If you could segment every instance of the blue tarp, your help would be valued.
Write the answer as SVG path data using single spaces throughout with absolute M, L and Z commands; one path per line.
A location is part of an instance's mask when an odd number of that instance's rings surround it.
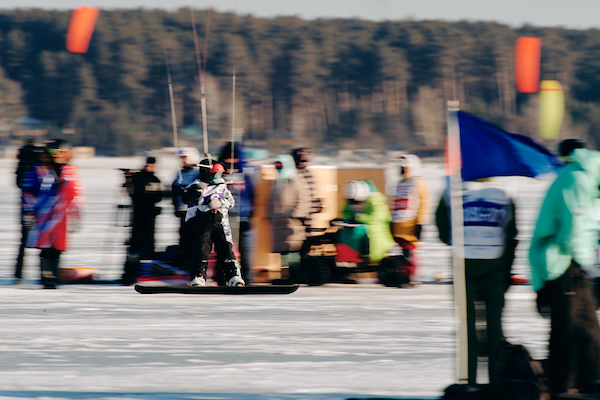
M 460 137 L 462 160 L 462 180 L 470 180 L 498 176 L 518 176 L 533 177 L 554 171 L 563 164 L 547 149 L 528 137 L 503 131 L 495 127 L 488 122 L 478 117 L 459 110 L 457 114 L 460 130 Z

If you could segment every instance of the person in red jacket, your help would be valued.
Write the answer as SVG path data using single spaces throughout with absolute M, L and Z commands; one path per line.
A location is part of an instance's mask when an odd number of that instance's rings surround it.
M 22 184 L 25 217 L 32 224 L 27 243 L 27 247 L 41 249 L 41 279 L 45 289 L 54 289 L 58 283 L 58 267 L 60 254 L 67 249 L 67 233 L 76 231 L 79 226 L 83 201 L 83 191 L 77 166 L 68 163 L 71 157 L 71 147 L 65 140 L 54 140 L 48 143 L 38 163 L 26 172 Z

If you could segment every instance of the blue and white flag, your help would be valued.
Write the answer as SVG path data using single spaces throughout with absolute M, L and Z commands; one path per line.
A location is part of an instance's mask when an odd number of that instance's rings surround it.
M 498 176 L 519 176 L 532 177 L 554 171 L 563 164 L 547 149 L 528 137 L 503 131 L 495 127 L 488 122 L 478 117 L 458 110 L 457 115 L 459 124 L 462 161 L 462 179 L 467 181 L 477 179 Z

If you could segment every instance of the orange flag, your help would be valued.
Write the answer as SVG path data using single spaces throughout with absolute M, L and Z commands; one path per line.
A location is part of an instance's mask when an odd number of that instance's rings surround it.
M 518 91 L 522 93 L 537 93 L 539 89 L 541 54 L 541 39 L 533 37 L 521 37 L 517 39 L 515 47 L 515 80 Z
M 73 53 L 86 53 L 88 49 L 89 45 L 99 13 L 99 9 L 88 6 L 80 6 L 75 9 L 72 14 L 68 29 L 66 41 L 66 46 L 67 50 Z

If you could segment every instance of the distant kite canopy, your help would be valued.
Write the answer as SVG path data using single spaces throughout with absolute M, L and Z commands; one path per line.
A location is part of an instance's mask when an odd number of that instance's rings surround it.
M 560 131 L 563 122 L 565 103 L 563 90 L 561 85 L 558 81 L 552 80 L 543 80 L 540 85 L 539 110 L 539 129 L 541 137 L 545 139 L 556 139 Z
M 517 39 L 515 47 L 515 80 L 518 91 L 522 93 L 537 93 L 539 90 L 541 51 L 541 39 L 532 37 L 521 37 Z
M 99 9 L 88 6 L 80 6 L 73 11 L 68 29 L 66 41 L 66 47 L 69 52 L 82 54 L 87 52 L 99 13 Z

